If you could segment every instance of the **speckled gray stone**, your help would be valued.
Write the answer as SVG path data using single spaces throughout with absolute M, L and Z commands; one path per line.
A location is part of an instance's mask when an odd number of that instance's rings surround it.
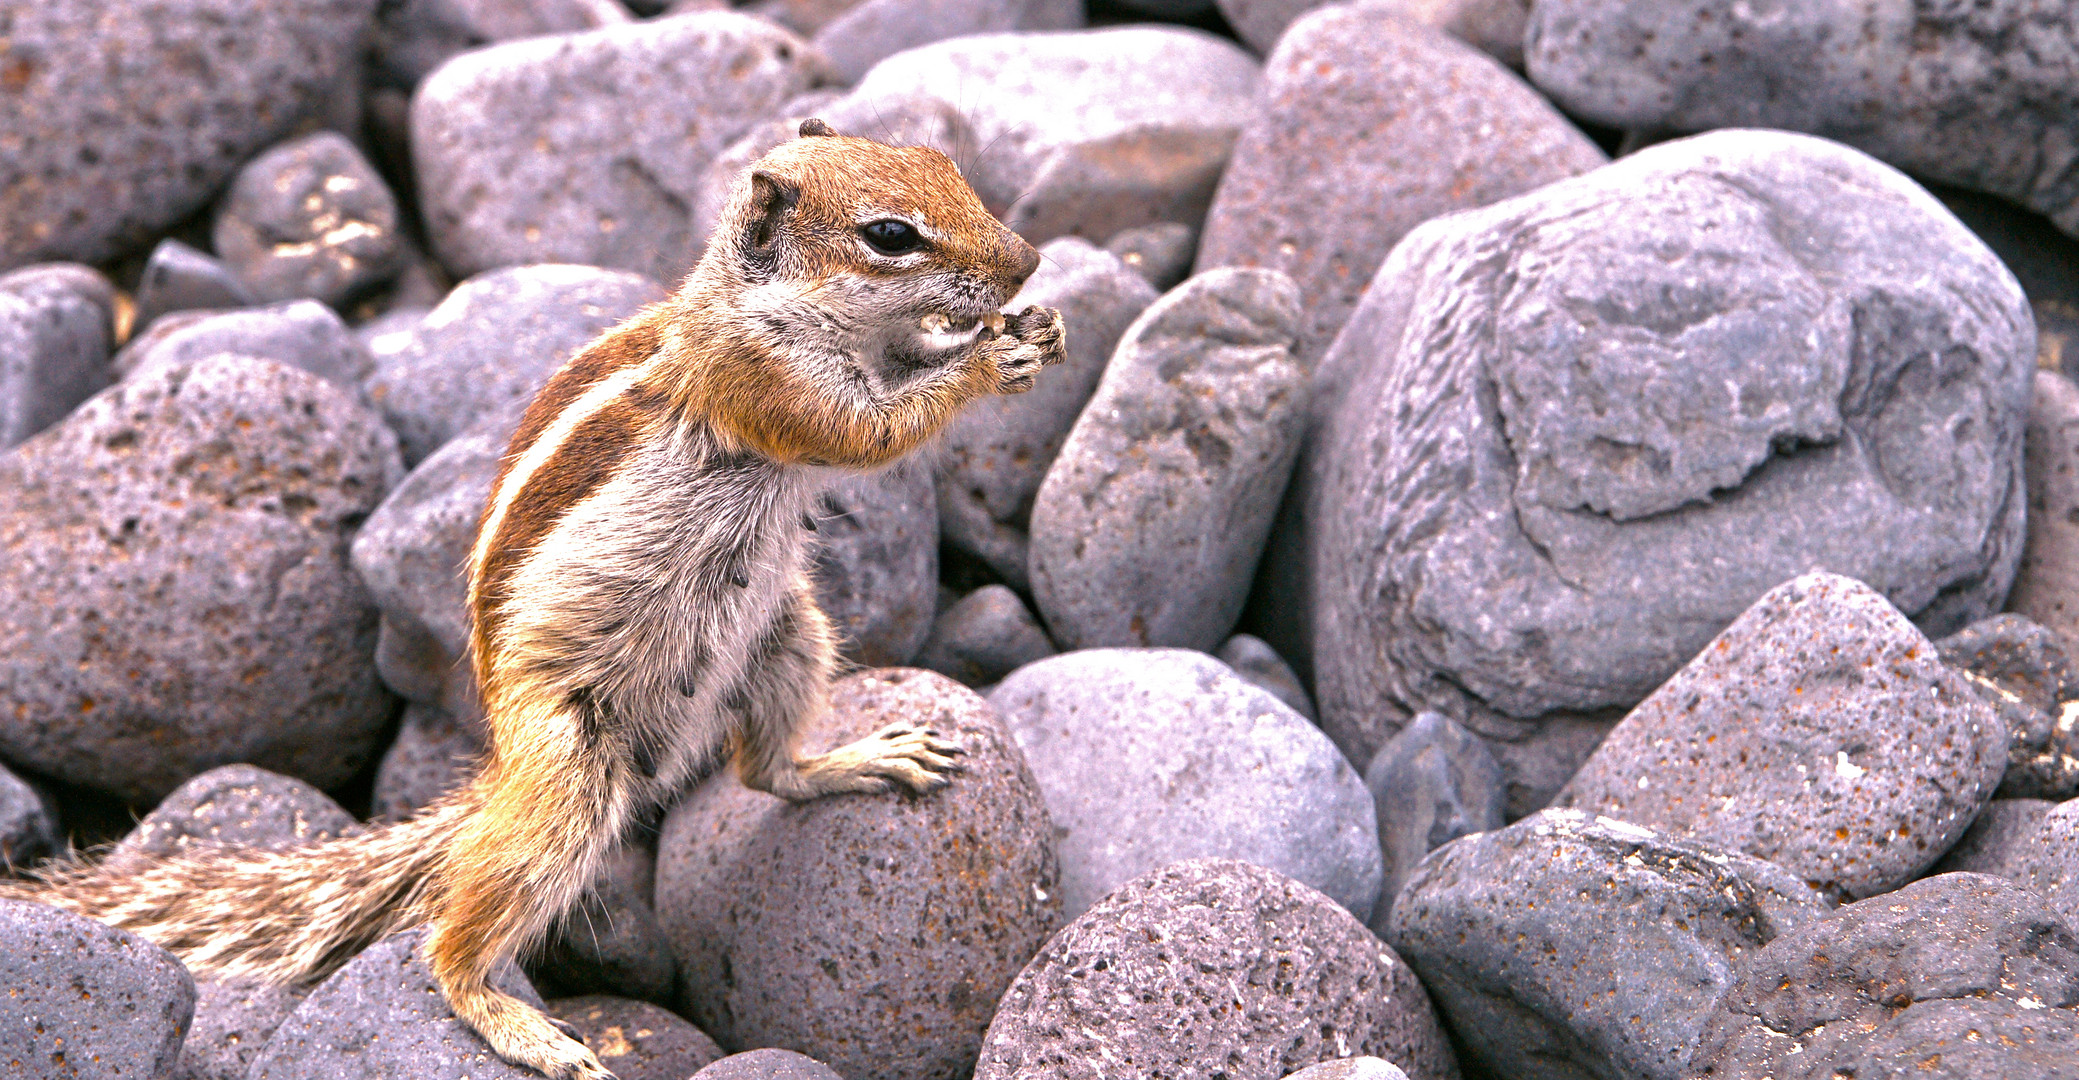
M 374 671 L 376 609 L 346 560 L 350 532 L 402 475 L 394 439 L 378 419 L 330 383 L 271 361 L 229 355 L 155 367 L 94 397 L 59 426 L 0 459 L 0 755 L 51 776 L 131 799 L 155 799 L 207 767 L 241 760 L 325 787 L 344 782 L 373 757 L 394 705 Z
M 1318 730 L 1271 695 L 1205 654 L 1173 649 L 1096 649 L 1070 653 L 1024 666 L 990 693 L 1032 765 L 1057 830 L 1064 909 L 1073 918 L 1125 881 L 1169 863 L 1201 857 L 1240 858 L 1278 871 L 1325 893 L 1362 919 L 1369 916 L 1380 889 L 1381 867 L 1373 803 L 1357 773 Z
M 1313 704 L 1303 685 L 1287 663 L 1267 643 L 1251 635 L 1238 634 L 1229 638 L 1214 655 L 1235 670 L 1236 674 L 1267 691 L 1312 723 L 1316 718 Z
M 625 998 L 602 995 L 589 995 L 549 1000 L 550 1014 L 570 1025 L 618 1080 L 684 1080 L 724 1057 L 724 1051 L 696 1027 L 659 1006 Z
M 371 797 L 371 818 L 380 821 L 396 821 L 409 817 L 466 780 L 487 746 L 478 724 L 456 718 L 438 707 L 413 701 L 406 705 L 397 735 L 378 766 Z
M 1783 935 L 1740 962 L 1737 979 L 1713 1011 L 1696 1054 L 1698 1080 L 1785 1080 L 1792 1077 L 1907 1077 L 1954 1080 L 2000 1077 L 2015 1080 L 2070 1080 L 2079 1074 L 2079 937 L 2044 908 L 2040 898 L 1999 879 L 1973 874 L 1950 874 L 1914 883 L 1889 895 L 1873 897 Z
M 585 266 L 546 264 L 493 271 L 463 281 L 403 339 L 374 342 L 376 369 L 368 384 L 370 395 L 399 436 L 407 465 L 414 465 L 474 423 L 508 406 L 523 405 L 559 366 L 605 330 L 669 294 L 653 280 L 631 273 Z
M 1265 62 L 1264 109 L 1241 135 L 1206 220 L 1196 267 L 1249 266 L 1280 270 L 1297 282 L 1305 305 L 1300 351 L 1310 359 L 1321 356 L 1359 301 L 1388 251 L 1415 226 L 1438 215 L 1488 204 L 1597 167 L 1608 159 L 1520 78 L 1489 57 L 1435 29 L 1405 21 L 1378 6 L 1338 5 L 1304 16 Z
M 2045 816 L 2059 804 L 2048 800 L 2002 798 L 1987 803 L 1967 831 L 1930 870 L 1930 875 L 1959 872 L 1982 873 L 2015 879 L 2024 865 L 2022 852 Z
M 366 1078 L 425 1080 L 540 1080 L 540 1074 L 504 1062 L 448 1008 L 419 949 L 428 931 L 421 927 L 392 936 L 367 949 L 316 988 L 276 1030 L 252 1066 L 249 1080 L 360 1080 Z M 540 1008 L 544 1003 L 517 968 L 508 961 L 492 974 L 491 986 Z
M 2009 733 L 2008 763 L 1996 795 L 2001 798 L 2069 798 L 2079 793 L 2079 663 L 2075 663 L 2070 639 L 2010 612 L 1981 620 L 1935 643 L 1943 661 L 1965 674 L 1982 699 L 1999 714 Z
M 1530 77 L 1568 111 L 1610 127 L 1694 131 L 1733 126 L 1792 129 L 1841 140 L 1918 175 L 2011 198 L 2079 235 L 2079 173 L 2070 166 L 2079 131 L 2079 87 L 2069 76 L 2079 57 L 2079 13 L 2068 5 L 2025 0 L 1982 0 L 1969 4 L 1826 1 L 1763 9 L 1738 0 L 1539 0 L 1526 28 L 1525 51 Z
M 2035 891 L 2068 926 L 2079 926 L 2079 799 L 2044 806 L 2031 800 L 2000 800 L 1988 805 L 1989 818 L 1980 817 L 1983 828 L 1976 826 L 1938 868 L 1997 874 Z
M 331 131 L 322 131 L 277 145 L 243 166 L 217 207 L 212 237 L 217 254 L 252 295 L 266 302 L 308 297 L 336 306 L 386 281 L 403 267 L 404 251 L 397 200 L 374 168 L 347 137 Z
M 826 489 L 812 515 L 817 531 L 813 578 L 818 602 L 841 636 L 841 654 L 845 660 L 868 668 L 909 664 L 931 632 L 938 577 L 938 518 L 933 477 L 928 464 L 908 460 L 878 473 L 841 475 Z
M 324 793 L 299 780 L 247 765 L 221 766 L 188 780 L 158 804 L 115 848 L 110 858 L 137 856 L 171 857 L 195 845 L 277 849 L 341 836 L 355 829 L 356 820 Z
M 373 357 L 336 313 L 324 304 L 309 300 L 297 300 L 249 310 L 221 312 L 181 312 L 161 319 L 117 352 L 112 363 L 119 378 L 130 378 L 148 365 L 192 363 L 223 352 L 263 358 L 305 371 L 345 388 L 357 398 L 374 365 Z
M 1391 1062 L 1376 1057 L 1360 1056 L 1318 1063 L 1291 1074 L 1289 1080 L 1407 1080 L 1407 1074 Z
M 1447 32 L 1518 70 L 1523 66 L 1523 36 L 1531 0 L 1364 0 L 1364 6 L 1412 22 Z M 1330 0 L 1218 0 L 1218 7 L 1243 40 L 1260 53 L 1270 53 L 1292 22 L 1308 12 L 1325 5 Z
M 2021 562 L 2006 603 L 2007 609 L 2066 635 L 2079 639 L 2079 386 L 2060 373 L 2035 371 L 2026 431 L 2025 471 L 2027 495 L 2027 537 Z
M 58 851 L 60 840 L 57 820 L 53 807 L 33 786 L 0 765 L 0 877 L 14 869 L 25 868 L 37 860 Z
M 1164 220 L 1198 224 L 1241 127 L 1255 114 L 1259 66 L 1242 48 L 1205 32 L 1178 27 L 1134 26 L 1075 32 L 976 35 L 910 49 L 881 62 L 863 77 L 854 95 L 869 99 L 927 93 L 960 106 L 986 152 L 965 173 L 984 203 L 1013 229 L 1035 243 L 1070 234 L 1100 241 L 1124 229 Z
M 6 987 L 7 1007 L 0 1011 L 0 1062 L 16 1075 L 87 1080 L 160 1080 L 170 1075 L 194 1010 L 195 981 L 171 954 L 131 934 L 49 906 L 0 899 L 0 987 Z
M 1059 309 L 1068 328 L 1065 362 L 1044 372 L 1030 392 L 985 398 L 966 407 L 940 437 L 937 480 L 941 535 L 951 544 L 985 561 L 1005 582 L 1021 590 L 1029 587 L 1027 530 L 1033 502 L 1046 474 L 1100 380 L 1122 333 L 1157 296 L 1148 283 L 1116 257 L 1079 239 L 1065 238 L 1041 247 L 1042 263 L 1007 309 L 1037 305 Z
M 569 33 L 632 21 L 630 12 L 614 0 L 395 0 L 378 6 L 369 48 L 369 71 L 381 85 L 408 90 L 447 59 L 493 42 L 543 35 Z
M 412 101 L 411 138 L 422 209 L 435 254 L 457 276 L 518 264 L 565 262 L 632 270 L 672 284 L 685 275 L 694 253 L 687 208 L 704 165 L 754 122 L 811 85 L 813 55 L 804 42 L 769 22 L 733 12 L 713 11 L 501 44 L 464 54 L 427 77 Z
M 339 73 L 357 57 L 362 31 L 378 0 L 287 0 L 257 6 L 241 0 L 61 0 L 11 5 L 0 57 L 0 236 L 0 270 L 51 257 L 99 262 L 144 245 L 153 233 L 204 207 L 243 160 L 280 137 L 333 88 Z
M 813 1058 L 791 1051 L 779 1049 L 760 1049 L 728 1056 L 694 1074 L 694 1080 L 842 1080 L 838 1073 Z
M 1995 611 L 2019 560 L 2024 522 L 2020 454 L 2033 354 L 2031 319 L 2018 287 L 1996 258 L 1916 183 L 1838 143 L 1778 132 L 1732 131 L 1653 146 L 1591 174 L 1417 228 L 1393 253 L 1323 364 L 1315 393 L 1339 386 L 1298 483 L 1306 487 L 1314 683 L 1325 729 L 1359 761 L 1415 711 L 1433 707 L 1495 742 L 1518 814 L 1543 804 L 1594 744 L 1595 722 L 1645 698 L 1765 591 L 1818 565 L 1869 582 L 1936 636 Z
M 1062 919 L 1054 834 L 1038 788 L 1013 739 L 985 702 L 957 684 L 927 671 L 896 669 L 859 673 L 834 685 L 831 712 L 808 730 L 803 751 L 822 752 L 898 721 L 931 726 L 963 745 L 965 770 L 948 787 L 921 797 L 892 794 L 845 795 L 794 806 L 744 787 L 728 772 L 707 780 L 669 814 L 660 840 L 655 895 L 657 913 L 680 964 L 680 1011 L 726 1047 L 788 1045 L 820 1058 L 853 1080 L 950 1080 L 967 1075 L 998 997 Z
M 1043 1076 L 1072 1080 L 1111 1080 L 1220 1075 L 1237 1080 L 1275 1080 L 1307 1065 L 1353 1053 L 1383 1056 L 1399 1063 L 1417 1080 L 1456 1078 L 1456 1063 L 1422 986 L 1400 958 L 1328 897 L 1290 878 L 1252 864 L 1226 859 L 1196 859 L 1167 866 L 1126 882 L 1055 936 L 1005 994 L 989 1032 L 974 1080 Z
M 1862 582 L 1816 571 L 1771 590 L 1616 726 L 1555 802 L 1688 837 L 1705 844 L 1772 860 L 1832 896 L 1858 899 L 1895 889 L 1932 864 L 1963 834 L 1997 786 L 2006 764 L 2007 732 L 1998 715 L 1895 608 Z
M 85 265 L 59 263 L 27 267 L 0 276 L 0 450 L 10 447 L 61 420 L 86 398 L 109 383 L 114 289 L 105 277 Z
M 971 687 L 990 686 L 1023 665 L 1054 655 L 1057 650 L 1036 618 L 1013 590 L 1001 585 L 988 585 L 971 592 L 940 613 L 916 659 L 916 665 L 944 674 Z
M 1368 923 L 1379 933 L 1387 931 L 1392 903 L 1423 858 L 1431 851 L 1463 836 L 1500 829 L 1505 823 L 1506 791 L 1500 766 L 1482 740 L 1439 713 L 1421 713 L 1375 755 L 1365 771 L 1365 783 L 1375 802 L 1384 869 L 1381 897 Z
M 247 1080 L 252 1065 L 272 1035 L 308 994 L 308 989 L 223 981 L 198 980 L 193 1022 L 182 1043 L 172 1080 Z
M 1122 230 L 1105 241 L 1104 247 L 1144 277 L 1159 291 L 1166 291 L 1181 283 L 1188 274 L 1198 246 L 1197 229 L 1179 222 L 1159 222 Z
M 1130 326 L 1035 497 L 1030 526 L 1029 573 L 1036 604 L 1053 637 L 1065 649 L 1167 645 L 1210 652 L 1230 635 L 1294 462 L 1306 415 L 1310 366 L 1292 353 L 1302 316 L 1299 292 L 1290 279 L 1274 271 L 1222 268 L 1195 276 L 1148 307 Z
M 1421 864 L 1395 903 L 1387 939 L 1416 968 L 1468 1054 L 1493 1075 L 1532 1080 L 1572 1077 L 1636 1077 L 1642 1080 L 1684 1080 L 1697 1033 L 1719 993 L 1734 981 L 1737 959 L 1791 930 L 1828 915 L 1828 904 L 1789 872 L 1763 860 L 1719 851 L 1623 822 L 1567 810 L 1545 810 L 1502 830 L 1464 838 L 1439 850 Z
M 252 305 L 256 299 L 219 259 L 175 239 L 162 239 L 151 251 L 138 282 L 133 328 L 140 330 L 154 325 L 161 317 L 179 311 L 236 309 Z
M 949 38 L 1013 31 L 1060 31 L 1080 29 L 1084 24 L 1083 4 L 1073 0 L 863 0 L 820 28 L 811 39 L 841 83 L 857 83 L 877 62 L 902 51 Z

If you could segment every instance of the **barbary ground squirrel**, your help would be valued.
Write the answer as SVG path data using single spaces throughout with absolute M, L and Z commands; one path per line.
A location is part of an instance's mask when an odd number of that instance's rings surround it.
M 1039 262 L 1037 252 L 990 215 L 945 155 L 837 135 L 813 119 L 741 177 L 709 248 L 675 296 L 607 332 L 556 372 L 523 415 L 484 513 L 470 563 L 471 653 L 492 735 L 489 754 L 473 780 L 410 821 L 278 852 L 200 847 L 166 859 L 59 863 L 27 881 L 0 882 L 0 895 L 45 902 L 128 929 L 171 949 L 199 974 L 293 983 L 322 977 L 385 934 L 430 922 L 427 957 L 450 1006 L 506 1059 L 556 1078 L 608 1078 L 597 1057 L 542 1013 L 488 985 L 495 965 L 537 944 L 589 885 L 626 828 L 726 755 L 745 784 L 787 799 L 943 786 L 961 751 L 932 730 L 899 724 L 821 756 L 797 757 L 796 732 L 826 704 L 834 635 L 808 583 L 810 508 L 829 469 L 880 467 L 916 448 L 977 396 L 1028 390 L 1041 367 L 1063 359 L 1063 326 L 1052 309 L 999 314 Z

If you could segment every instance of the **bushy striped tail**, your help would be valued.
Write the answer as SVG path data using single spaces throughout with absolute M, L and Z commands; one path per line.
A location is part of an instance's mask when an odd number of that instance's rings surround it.
M 130 931 L 175 953 L 196 975 L 290 985 L 322 978 L 386 935 L 425 921 L 427 891 L 450 840 L 470 812 L 467 787 L 411 819 L 332 839 L 275 850 L 191 844 L 176 855 L 162 857 L 120 852 L 39 867 L 28 879 L 0 880 L 0 898 L 42 902 Z

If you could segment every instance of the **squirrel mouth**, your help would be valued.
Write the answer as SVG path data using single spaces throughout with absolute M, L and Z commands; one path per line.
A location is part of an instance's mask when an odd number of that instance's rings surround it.
M 956 348 L 983 338 L 985 334 L 992 338 L 1001 332 L 1005 322 L 1003 313 L 992 311 L 978 317 L 955 321 L 953 317 L 944 313 L 933 313 L 923 316 L 919 321 L 921 343 L 927 348 L 935 351 Z

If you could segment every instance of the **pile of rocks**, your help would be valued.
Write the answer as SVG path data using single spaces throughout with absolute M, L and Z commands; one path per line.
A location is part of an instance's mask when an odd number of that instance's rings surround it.
M 785 805 L 718 773 L 632 837 L 542 949 L 498 981 L 568 1023 L 623 1080 L 1178 1076 L 1257 1078 L 2079 1076 L 2079 383 L 2078 16 L 2058 4 L 1760 5 L 1723 0 L 632 0 L 40 0 L 0 19 L 0 874 L 99 840 L 124 861 L 209 845 L 285 848 L 405 819 L 457 784 L 486 750 L 460 571 L 519 410 L 554 369 L 600 332 L 664 297 L 702 252 L 741 169 L 816 115 L 843 132 L 938 147 L 1044 259 L 1014 302 L 1061 309 L 1069 355 L 1028 393 L 976 403 L 916 461 L 836 483 L 818 505 L 817 587 L 854 666 L 804 737 L 812 752 L 906 719 L 955 734 L 968 770 L 940 793 Z M 0 901 L 0 1059 L 46 1076 L 521 1078 L 445 1009 L 410 931 L 378 943 L 312 987 L 199 980 L 159 947 L 48 907 Z

